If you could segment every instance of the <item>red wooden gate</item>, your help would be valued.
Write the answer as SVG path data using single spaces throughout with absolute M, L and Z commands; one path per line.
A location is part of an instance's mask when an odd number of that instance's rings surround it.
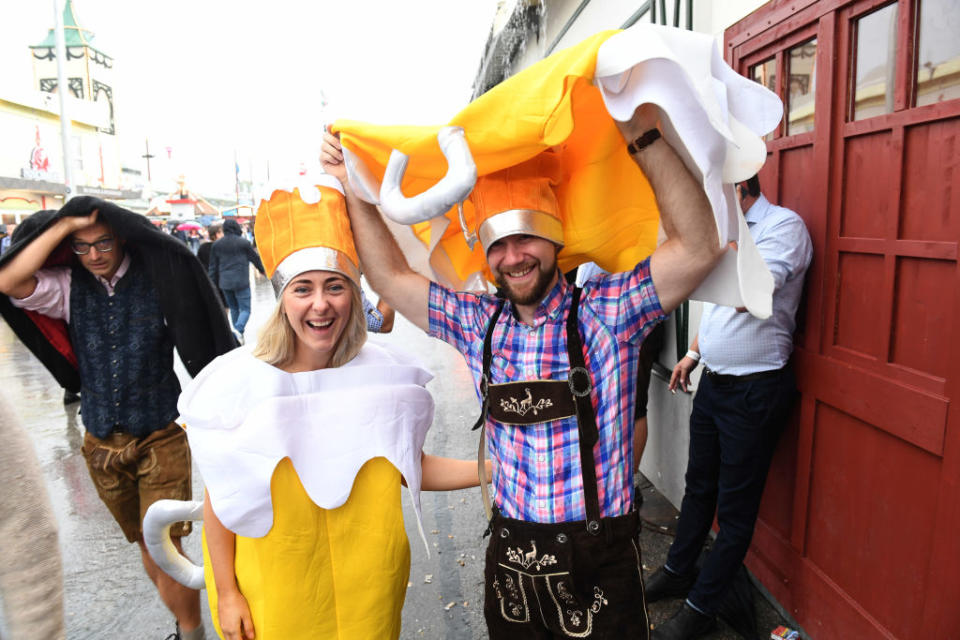
M 768 141 L 769 160 L 760 176 L 767 197 L 798 212 L 806 221 L 815 245 L 796 357 L 802 401 L 777 453 L 748 565 L 813 638 L 960 638 L 960 412 L 950 400 L 960 398 L 960 272 L 957 253 L 960 236 L 960 35 L 960 4 L 955 0 L 775 0 L 727 30 L 724 56 L 735 69 L 770 86 L 785 100 L 785 121 Z

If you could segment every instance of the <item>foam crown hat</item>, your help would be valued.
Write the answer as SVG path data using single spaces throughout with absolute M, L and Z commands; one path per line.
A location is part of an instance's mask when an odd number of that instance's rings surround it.
M 564 245 L 563 225 L 560 215 L 555 189 L 560 180 L 559 161 L 555 154 L 543 153 L 523 163 L 478 178 L 469 198 L 476 227 L 475 234 L 479 239 L 485 254 L 494 242 L 507 236 L 517 234 L 533 235 L 548 240 L 561 247 Z M 463 229 L 469 236 L 471 230 Z
M 258 207 L 255 226 L 255 235 L 263 263 L 277 297 L 294 277 L 308 271 L 319 270 L 339 272 L 360 286 L 359 261 L 347 213 L 343 187 L 335 177 L 324 174 L 307 183 L 294 187 L 272 189 L 269 198 L 263 199 Z

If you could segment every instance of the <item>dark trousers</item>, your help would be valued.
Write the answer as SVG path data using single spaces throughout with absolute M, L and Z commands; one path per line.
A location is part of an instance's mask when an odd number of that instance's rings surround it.
M 596 535 L 588 533 L 584 522 L 574 522 L 543 524 L 526 522 L 495 516 L 492 525 L 492 533 L 486 554 L 484 614 L 490 640 L 548 640 L 566 638 L 589 638 L 593 640 L 648 640 L 649 628 L 641 574 L 641 559 L 637 539 L 639 520 L 635 511 L 625 515 L 602 519 L 602 531 Z
M 690 443 L 685 493 L 682 502 L 676 537 L 668 554 L 667 567 L 674 572 L 685 576 L 692 573 L 716 512 L 719 532 L 711 551 L 687 599 L 696 607 L 709 615 L 716 613 L 720 600 L 731 583 L 747 552 L 753 533 L 765 482 L 774 450 L 796 397 L 795 376 L 790 366 L 773 375 L 759 379 L 740 380 L 729 376 L 715 377 L 704 373 L 695 397 L 690 422 Z

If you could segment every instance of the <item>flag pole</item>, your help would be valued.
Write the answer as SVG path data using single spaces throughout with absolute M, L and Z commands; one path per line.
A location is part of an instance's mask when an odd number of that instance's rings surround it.
M 240 172 L 237 153 L 235 149 L 235 177 L 236 199 L 236 205 L 235 216 L 239 217 L 240 197 L 240 193 L 239 174 Z

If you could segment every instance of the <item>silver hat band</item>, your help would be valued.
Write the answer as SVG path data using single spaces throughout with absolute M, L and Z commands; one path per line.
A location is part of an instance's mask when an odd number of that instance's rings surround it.
M 324 247 L 310 247 L 294 251 L 280 262 L 271 278 L 271 283 L 278 298 L 286 285 L 295 277 L 308 271 L 320 270 L 337 272 L 349 278 L 359 287 L 360 283 L 360 273 L 358 269 L 346 255 L 335 249 Z
M 564 246 L 563 226 L 560 220 L 551 215 L 541 211 L 528 209 L 513 209 L 496 214 L 483 222 L 478 229 L 478 236 L 485 253 L 494 242 L 509 235 L 521 234 L 539 236 L 560 246 Z

